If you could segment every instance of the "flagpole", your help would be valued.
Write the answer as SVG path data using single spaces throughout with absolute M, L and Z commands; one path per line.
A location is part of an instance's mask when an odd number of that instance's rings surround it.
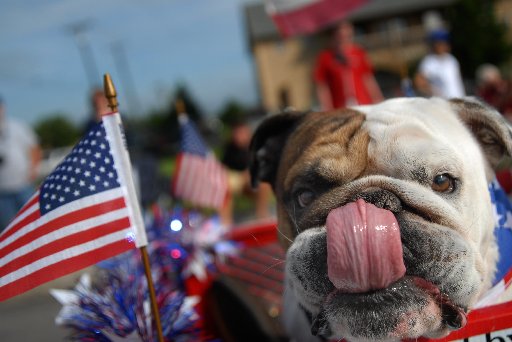
M 152 312 L 158 336 L 158 342 L 164 342 L 163 334 L 162 329 L 158 307 L 156 299 L 155 291 L 152 278 L 149 258 L 146 246 L 141 246 L 139 249 L 141 253 L 145 273 L 147 281 L 150 298 Z M 105 95 L 108 101 L 108 104 L 113 113 L 118 111 L 118 106 L 117 95 L 116 90 L 109 74 L 107 72 L 104 76 L 104 87 Z

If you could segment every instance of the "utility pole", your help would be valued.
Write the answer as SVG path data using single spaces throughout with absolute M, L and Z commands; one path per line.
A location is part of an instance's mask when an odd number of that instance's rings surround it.
M 126 52 L 123 45 L 120 41 L 118 41 L 111 44 L 111 49 L 117 71 L 121 79 L 125 95 L 130 109 L 129 112 L 132 113 L 140 114 L 141 107 L 135 85 L 126 56 Z
M 90 26 L 88 21 L 82 21 L 69 25 L 69 28 L 74 37 L 76 43 L 80 53 L 81 58 L 86 74 L 89 84 L 91 89 L 99 86 L 98 80 L 100 79 L 100 75 L 88 40 L 85 34 L 85 32 Z

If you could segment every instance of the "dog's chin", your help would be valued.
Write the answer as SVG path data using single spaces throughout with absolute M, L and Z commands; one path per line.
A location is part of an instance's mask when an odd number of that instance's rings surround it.
M 410 276 L 405 276 L 385 289 L 364 293 L 355 294 L 343 293 L 334 289 L 327 297 L 318 314 L 313 317 L 312 326 L 312 333 L 326 337 L 344 338 L 350 341 L 391 341 L 424 336 L 434 338 L 444 337 L 452 330 L 460 328 L 466 324 L 465 310 L 456 305 L 433 284 L 421 278 Z
M 457 304 L 431 282 L 416 275 L 405 275 L 386 288 L 363 293 L 347 293 L 336 289 L 327 276 L 325 236 L 325 228 L 313 228 L 300 234 L 288 251 L 287 274 L 288 281 L 302 307 L 312 316 L 311 334 L 331 339 L 343 338 L 350 341 L 391 341 L 421 337 L 440 338 L 446 336 L 450 331 L 463 327 L 466 323 L 466 309 Z

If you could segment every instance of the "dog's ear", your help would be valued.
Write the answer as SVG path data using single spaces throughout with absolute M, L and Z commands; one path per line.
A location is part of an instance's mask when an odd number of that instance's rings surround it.
M 494 109 L 474 98 L 465 98 L 463 99 L 454 99 L 450 100 L 459 116 L 462 120 L 472 132 L 479 142 L 491 166 L 496 169 L 505 156 L 512 157 L 512 132 L 510 126 L 503 116 Z
M 267 118 L 259 125 L 254 134 L 250 146 L 250 156 L 249 167 L 251 178 L 251 185 L 256 188 L 260 181 L 267 182 L 274 186 L 277 170 L 283 148 L 289 135 L 294 129 L 304 114 L 300 112 L 285 112 L 285 113 L 273 115 Z

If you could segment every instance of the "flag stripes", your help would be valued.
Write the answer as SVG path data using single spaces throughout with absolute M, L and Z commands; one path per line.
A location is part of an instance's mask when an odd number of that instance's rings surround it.
M 20 214 L 0 237 L 0 300 L 16 295 L 47 281 L 77 270 L 134 247 L 133 233 L 122 187 L 89 196 L 67 204 L 43 216 L 40 215 L 38 197 L 39 192 L 29 201 Z M 70 263 L 69 259 L 77 260 L 81 258 L 79 262 Z
M 285 38 L 296 35 L 307 34 L 311 34 L 332 24 L 344 18 L 353 11 L 368 2 L 370 0 L 303 0 L 299 1 L 277 0 L 266 0 L 266 9 L 268 13 L 272 18 L 281 35 Z
M 213 156 L 202 157 L 197 155 L 183 153 L 179 155 L 177 163 L 177 176 L 174 183 L 174 192 L 176 196 L 187 200 L 197 205 L 218 208 L 223 204 L 225 199 L 227 186 L 227 179 L 226 172 L 222 166 Z
M 65 251 L 69 253 L 61 262 L 46 265 L 46 259 L 41 266 L 35 271 L 25 271 L 26 276 L 22 278 L 20 277 L 12 281 L 3 283 L 3 277 L 0 282 L 0 301 L 4 300 L 29 290 L 44 283 L 73 272 L 92 265 L 102 260 L 109 258 L 133 248 L 134 246 L 133 242 L 125 239 L 119 240 L 119 235 L 114 238 L 110 237 L 113 242 L 99 241 L 104 243 L 98 244 L 97 248 L 92 248 L 85 253 L 81 248 L 87 246 L 80 246 L 75 248 L 75 250 Z

